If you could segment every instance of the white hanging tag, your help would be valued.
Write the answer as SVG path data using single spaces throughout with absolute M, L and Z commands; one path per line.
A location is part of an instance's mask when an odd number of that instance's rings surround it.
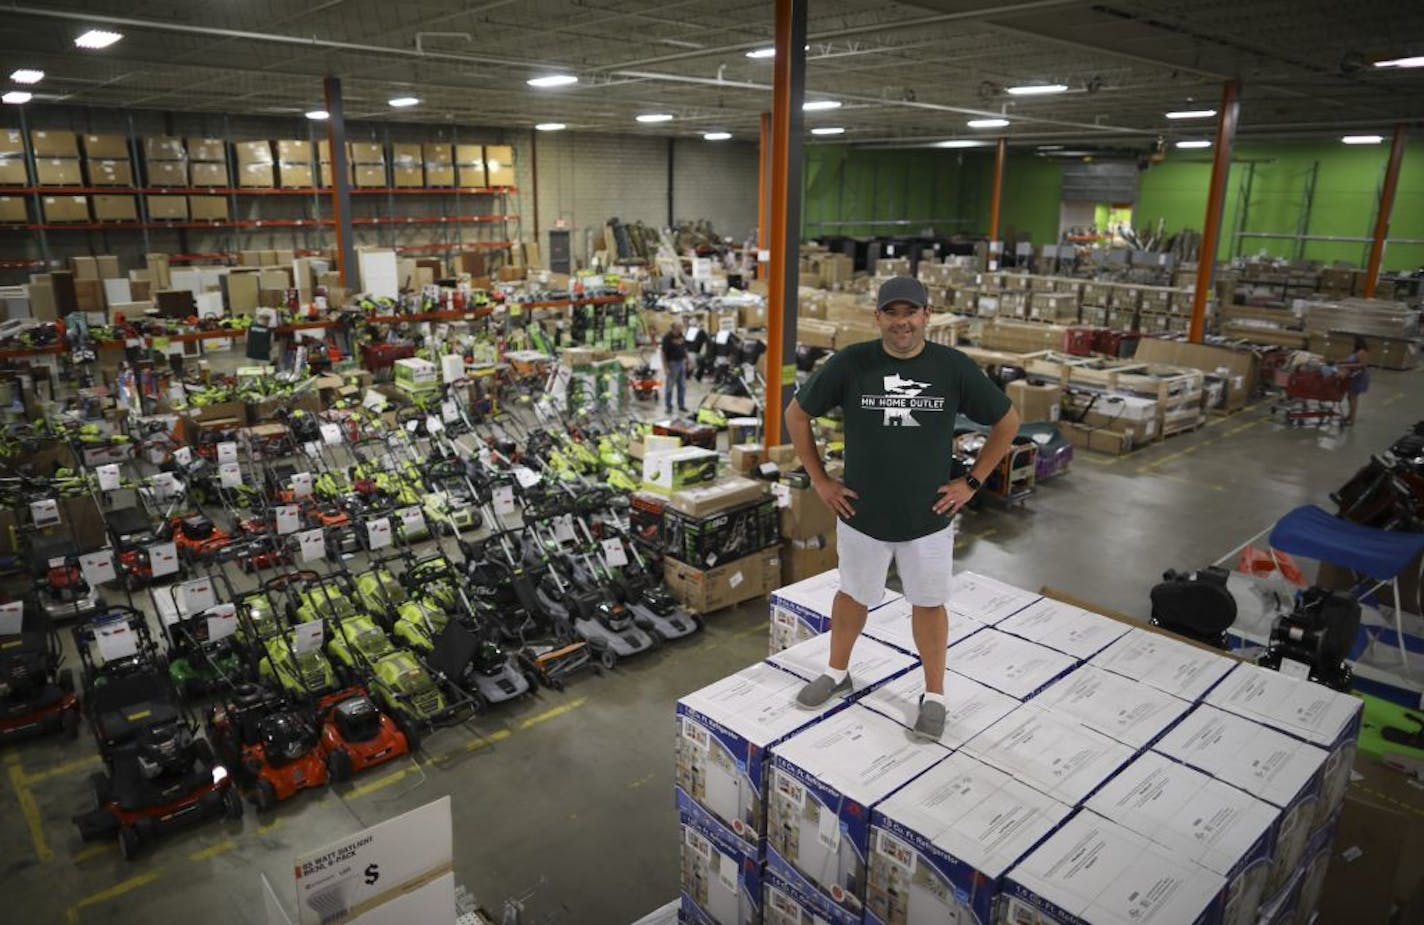
M 320 425 L 320 432 L 324 441 L 328 445 L 336 445 L 340 443 L 342 439 L 342 432 L 339 424 L 327 422 Z
M 555 539 L 562 543 L 567 542 L 572 542 L 576 537 L 572 523 L 572 515 L 568 514 L 564 514 L 555 519 L 553 523 L 553 530 Z
M 426 417 L 426 429 L 428 434 L 433 434 L 441 432 L 445 429 L 443 421 L 437 416 L 431 415 Z
M 789 508 L 791 503 L 791 487 L 782 483 L 774 483 L 771 487 L 778 508 Z
M 299 510 L 298 505 L 280 505 L 275 508 L 275 525 L 278 534 L 284 535 L 296 532 L 300 525 Z
M 219 464 L 219 471 L 220 485 L 224 488 L 238 488 L 242 483 L 242 477 L 239 464 L 234 462 Z
M 313 490 L 313 479 L 310 472 L 299 472 L 293 474 L 292 479 L 293 491 L 294 497 L 299 498 L 311 497 Z
M 238 452 L 237 444 L 231 441 L 227 441 L 217 444 L 217 461 L 220 463 L 236 463 Z
M 103 662 L 107 663 L 130 657 L 138 652 L 138 639 L 128 622 L 124 621 L 110 625 L 95 627 L 95 641 Z
M 297 625 L 294 629 L 293 649 L 298 655 L 319 650 L 324 642 L 324 624 L 319 620 L 313 620 Z
M 237 617 L 235 604 L 226 603 L 215 606 L 207 612 L 207 629 L 209 642 L 216 642 L 233 635 L 237 628 Z
M 538 484 L 541 479 L 540 475 L 525 466 L 515 465 L 513 471 L 516 479 L 521 488 L 528 489 Z
M 176 476 L 168 472 L 158 472 L 151 477 L 151 486 L 155 499 L 161 502 L 171 500 L 179 493 L 179 484 Z
M 495 488 L 492 493 L 492 499 L 495 512 L 501 516 L 509 516 L 517 513 L 517 507 L 515 503 L 513 487 L 506 485 L 502 485 Z
M 606 564 L 611 568 L 616 568 L 626 566 L 628 561 L 626 553 L 621 540 L 617 537 L 602 540 L 602 547 Z
M 7 601 L 0 604 L 0 637 L 17 635 L 21 632 L 23 624 L 23 601 Z
M 392 544 L 392 528 L 389 518 L 379 518 L 367 522 L 367 530 L 369 547 L 372 551 L 388 547 Z
M 365 408 L 375 411 L 379 411 L 387 404 L 386 397 L 372 389 L 368 389 L 364 394 L 362 404 Z
M 402 524 L 403 529 L 407 535 L 423 532 L 426 526 L 422 509 L 417 506 L 411 506 L 399 510 L 397 514 Z
M 99 489 L 106 492 L 118 490 L 121 484 L 120 467 L 116 464 L 108 464 L 96 467 Z
M 117 576 L 111 550 L 105 549 L 80 556 L 79 562 L 81 571 L 86 582 L 92 587 L 98 586 L 114 580 Z
M 179 596 L 181 611 L 186 616 L 194 614 L 212 607 L 217 603 L 215 590 L 212 580 L 205 578 L 184 582 L 179 589 Z
M 179 465 L 187 467 L 191 462 L 192 458 L 192 451 L 190 447 L 184 446 L 180 446 L 173 451 L 173 459 Z
M 325 558 L 326 552 L 326 546 L 324 538 L 324 531 L 321 527 L 299 533 L 300 554 L 303 561 L 308 562 Z
M 179 564 L 175 542 L 168 542 L 155 544 L 145 547 L 153 577 L 158 578 L 179 572 Z
M 441 417 L 447 423 L 453 423 L 459 419 L 458 411 L 454 401 L 446 400 L 441 403 Z
M 56 499 L 44 499 L 30 503 L 30 512 L 34 527 L 40 528 L 57 525 L 60 521 L 59 507 Z

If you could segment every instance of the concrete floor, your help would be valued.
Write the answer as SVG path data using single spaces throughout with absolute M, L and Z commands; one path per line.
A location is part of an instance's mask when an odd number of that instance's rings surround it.
M 457 876 L 497 917 L 506 898 L 527 896 L 525 922 L 628 923 L 677 895 L 678 827 L 672 797 L 672 719 L 677 698 L 765 656 L 767 611 L 761 602 L 715 615 L 701 636 L 625 663 L 610 674 L 577 678 L 563 694 L 549 693 L 427 738 L 424 754 L 326 791 L 304 794 L 261 819 L 250 807 L 241 823 L 215 822 L 166 839 L 136 862 L 123 862 L 112 843 L 83 845 L 68 818 L 91 801 L 86 775 L 98 767 L 91 741 L 36 740 L 4 751 L 6 779 L 0 790 L 0 862 L 11 910 L 4 919 L 19 922 L 262 923 L 257 872 L 265 872 L 280 891 L 289 886 L 292 856 L 448 793 L 453 797 Z M 1164 568 L 1203 566 L 1295 505 L 1326 499 L 1367 457 L 1424 414 L 1419 373 L 1377 372 L 1357 427 L 1341 432 L 1283 428 L 1268 417 L 1266 403 L 1122 458 L 1079 455 L 1070 474 L 1043 486 L 1023 510 L 969 512 L 961 528 L 956 564 L 1030 588 L 1045 584 L 1139 618 L 1147 613 L 1147 592 Z

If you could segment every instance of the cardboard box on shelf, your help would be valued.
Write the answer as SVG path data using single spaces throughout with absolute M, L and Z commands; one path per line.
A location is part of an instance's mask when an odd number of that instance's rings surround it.
M 195 220 L 204 220 L 225 221 L 229 219 L 228 200 L 222 196 L 189 196 L 188 201 L 191 218 Z
M 416 188 L 424 186 L 424 174 L 423 167 L 418 163 L 405 163 L 397 162 L 392 169 L 394 187 Z
M 449 164 L 425 163 L 425 185 L 432 187 L 453 187 L 456 182 L 456 168 Z
M 22 132 L 18 129 L 0 129 L 0 157 L 13 157 L 22 158 L 26 155 Z
M 226 163 L 221 162 L 192 162 L 190 165 L 191 185 L 197 187 L 224 187 L 228 185 L 229 181 Z
M 225 155 L 226 143 L 222 138 L 190 137 L 186 139 L 189 158 L 190 162 L 225 162 Z
M 704 570 L 669 558 L 664 561 L 664 579 L 671 594 L 688 609 L 695 613 L 706 614 L 770 593 L 780 582 L 779 550 L 776 546 L 728 563 Z
M 276 140 L 275 144 L 277 162 L 311 163 L 312 158 L 312 146 L 310 141 L 304 140 Z
M 30 130 L 31 151 L 36 158 L 79 158 L 79 153 L 75 133 L 40 130 Z
M 127 137 L 122 135 L 108 134 L 88 134 L 83 136 L 83 148 L 86 157 L 92 159 L 129 159 L 131 155 Z
M 188 210 L 187 197 L 179 195 L 151 195 L 146 197 L 148 214 L 151 220 L 161 221 L 168 220 L 186 220 L 188 216 Z
M 127 159 L 117 160 L 100 160 L 90 158 L 85 164 L 90 184 L 96 186 L 132 186 L 134 181 L 131 165 Z
M 423 162 L 422 146 L 418 144 L 404 143 L 394 143 L 392 147 L 392 166 L 412 166 Z
M 146 136 L 143 140 L 143 148 L 146 161 L 181 161 L 187 156 L 182 138 L 167 136 Z
M 23 157 L 0 158 L 0 184 L 7 185 L 22 186 L 28 184 L 28 175 L 25 161 Z
M 489 187 L 515 186 L 515 173 L 512 146 L 502 145 L 486 145 L 484 149 L 485 165 Z
M 487 173 L 483 162 L 473 163 L 474 164 L 461 163 L 457 165 L 457 185 L 463 188 L 481 188 L 489 186 Z
M 76 280 L 99 279 L 98 264 L 96 258 L 88 256 L 76 256 L 70 258 L 70 269 Z
M 27 197 L 13 196 L 0 196 L 0 222 L 7 223 L 24 223 L 28 221 Z
M 66 223 L 87 222 L 91 220 L 88 198 L 83 196 L 44 196 L 42 200 L 43 220 L 48 223 Z
M 260 282 L 260 273 L 255 271 L 234 271 L 220 277 L 224 295 L 224 301 L 229 312 L 235 314 L 252 314 L 259 306 Z
M 357 164 L 354 168 L 354 186 L 360 188 L 379 188 L 386 186 L 386 170 L 384 166 L 376 165 Z
M 36 177 L 38 185 L 59 186 L 81 186 L 83 182 L 79 159 L 69 158 L 35 158 Z
M 241 168 L 251 165 L 271 165 L 274 161 L 271 142 L 265 141 L 255 141 L 237 142 L 234 146 L 238 163 Z
M 278 165 L 278 179 L 281 186 L 285 188 L 307 188 L 313 186 L 313 176 L 312 169 L 309 163 L 295 163 L 283 162 Z
M 187 163 L 182 161 L 149 161 L 145 162 L 146 186 L 164 188 L 188 186 Z
M 94 195 L 92 199 L 93 214 L 95 221 L 138 221 L 138 216 L 135 197 L 120 195 Z
M 455 163 L 459 165 L 477 165 L 483 166 L 484 158 L 484 146 L 476 144 L 456 144 L 455 149 Z
M 421 148 L 421 157 L 426 164 L 451 165 L 455 163 L 453 156 L 452 146 L 447 143 L 425 143 Z
M 276 187 L 274 164 L 268 160 L 267 162 L 256 162 L 240 163 L 238 169 L 238 186 L 245 188 L 268 189 Z
M 149 281 L 154 291 L 171 288 L 170 262 L 169 255 L 162 253 L 151 253 L 145 255 Z
M 384 147 L 381 143 L 367 142 L 350 142 L 351 161 L 356 164 L 381 165 L 385 163 Z

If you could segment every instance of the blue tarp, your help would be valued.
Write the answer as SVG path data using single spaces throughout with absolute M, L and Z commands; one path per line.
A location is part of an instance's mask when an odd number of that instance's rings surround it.
M 1378 581 L 1394 579 L 1424 548 L 1424 534 L 1389 531 L 1345 521 L 1314 505 L 1306 505 L 1290 511 L 1277 522 L 1269 537 L 1270 546 L 1280 551 L 1338 565 L 1367 575 Z

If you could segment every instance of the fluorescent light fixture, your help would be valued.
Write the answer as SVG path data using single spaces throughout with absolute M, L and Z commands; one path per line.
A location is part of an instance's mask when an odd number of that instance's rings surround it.
M 1032 84 L 1005 88 L 1009 95 L 1021 96 L 1046 95 L 1067 92 L 1068 86 L 1061 84 Z
M 1341 141 L 1346 144 L 1353 145 L 1362 145 L 1379 144 L 1383 142 L 1384 138 L 1380 135 L 1348 135 L 1342 137 Z
M 19 84 L 28 85 L 36 84 L 42 80 L 45 75 L 43 70 L 22 68 L 16 70 L 10 75 L 10 79 L 14 82 Z
M 713 131 L 702 134 L 705 141 L 714 141 L 712 142 L 730 140 L 732 136 L 731 132 L 719 131 Z
M 646 113 L 635 116 L 637 122 L 647 124 L 667 122 L 674 120 L 674 115 L 667 113 Z
M 32 94 L 26 91 L 10 91 L 5 93 L 1 98 L 5 104 L 23 104 L 28 102 L 32 99 Z
M 1216 116 L 1217 111 L 1213 109 L 1206 109 L 1204 110 L 1192 110 L 1174 111 L 1165 113 L 1166 118 L 1174 120 L 1191 119 L 1208 118 Z
M 967 126 L 971 128 L 982 129 L 1006 127 L 1010 124 L 1009 120 L 1001 118 L 981 118 L 967 121 Z
M 935 147 L 944 148 L 969 148 L 982 146 L 984 143 L 980 141 L 971 139 L 953 139 L 942 141 L 935 144 Z
M 1211 147 L 1212 142 L 1208 140 L 1184 140 L 1176 142 L 1175 147 L 1182 149 L 1199 149 Z
M 313 110 L 305 113 L 306 118 L 315 121 L 324 121 L 329 119 L 329 113 L 324 110 Z
M 1424 67 L 1424 56 L 1413 56 L 1400 58 L 1383 60 L 1374 62 L 1373 66 L 1377 68 L 1417 68 Z
M 545 88 L 561 87 L 578 83 L 578 76 L 567 74 L 552 74 L 528 79 L 527 84 L 532 87 Z
M 388 100 L 388 105 L 394 108 L 406 108 L 415 106 L 420 103 L 420 99 L 415 97 L 399 97 Z
M 811 134 L 821 136 L 838 135 L 843 134 L 846 130 L 842 127 L 819 127 L 811 129 Z
M 95 50 L 106 48 L 120 41 L 124 37 L 121 33 L 97 29 L 93 29 L 85 32 L 75 39 L 75 45 L 81 48 Z
M 1056 144 L 1048 144 L 1046 145 L 1041 145 L 1037 146 L 1037 150 L 1042 151 L 1062 151 L 1065 146 Z
M 763 47 L 746 52 L 744 56 L 754 59 L 764 59 L 774 57 L 775 53 L 774 47 Z
M 539 123 L 535 125 L 535 129 L 542 132 L 550 132 L 563 130 L 567 127 L 565 123 L 557 122 L 548 122 L 544 123 Z
M 832 110 L 841 108 L 842 102 L 835 100 L 812 100 L 803 103 L 803 111 L 807 112 Z

